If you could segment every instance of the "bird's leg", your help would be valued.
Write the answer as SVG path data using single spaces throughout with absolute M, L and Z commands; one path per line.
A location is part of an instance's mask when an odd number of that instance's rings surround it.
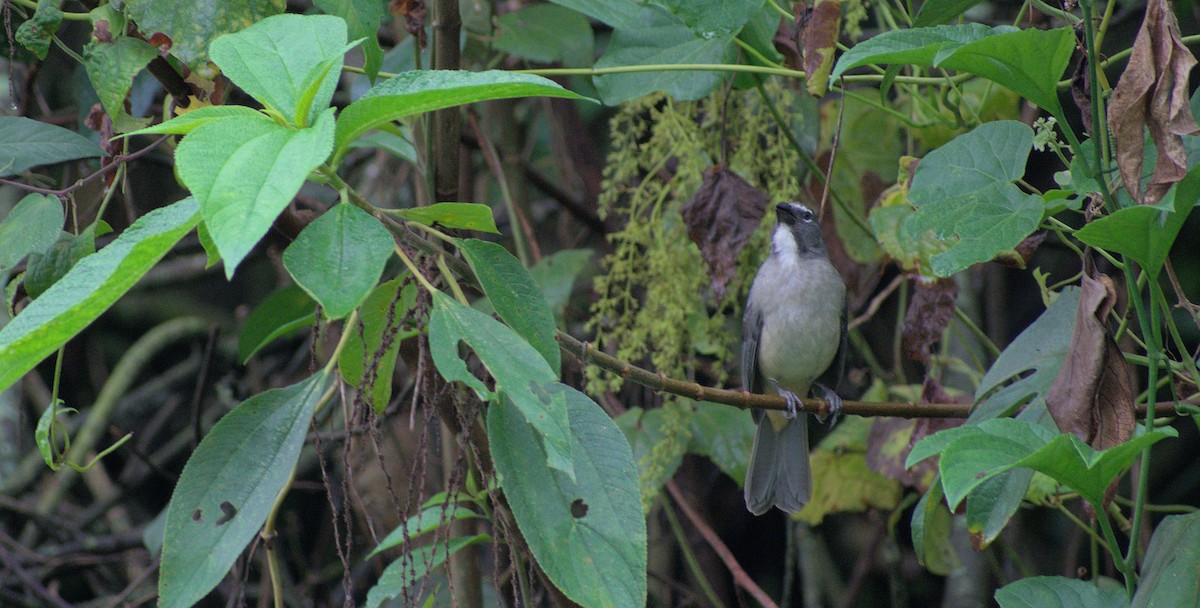
M 829 403 L 829 409 L 827 414 L 817 416 L 818 420 L 823 423 L 830 419 L 830 425 L 836 424 L 837 419 L 841 412 L 842 408 L 842 400 L 838 394 L 833 390 L 819 383 L 813 383 L 814 392 L 819 392 L 821 397 Z
M 787 404 L 787 408 L 784 412 L 785 417 L 790 420 L 796 417 L 798 411 L 802 411 L 802 403 L 800 397 L 794 393 L 783 388 L 774 379 L 768 379 L 768 382 L 772 389 L 776 391 L 778 395 L 784 398 Z

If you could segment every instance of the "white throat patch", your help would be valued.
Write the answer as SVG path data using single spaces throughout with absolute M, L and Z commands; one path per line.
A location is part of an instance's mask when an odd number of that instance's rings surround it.
M 786 226 L 781 224 L 776 226 L 772 234 L 772 250 L 773 254 L 784 257 L 786 259 L 795 259 L 799 253 L 799 247 L 794 235 L 791 230 Z

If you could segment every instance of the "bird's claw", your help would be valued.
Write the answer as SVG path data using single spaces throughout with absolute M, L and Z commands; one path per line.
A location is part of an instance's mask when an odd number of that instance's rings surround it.
M 828 402 L 828 410 L 823 414 L 818 414 L 817 417 L 820 422 L 825 423 L 828 419 L 831 426 L 836 423 L 842 409 L 842 400 L 838 394 L 833 390 L 821 384 L 815 384 L 814 386 L 820 393 L 822 398 Z
M 768 380 L 771 387 L 776 391 L 778 395 L 784 398 L 786 402 L 786 408 L 784 411 L 784 417 L 790 420 L 795 418 L 799 412 L 803 410 L 803 405 L 800 397 L 794 393 L 783 388 L 775 380 Z

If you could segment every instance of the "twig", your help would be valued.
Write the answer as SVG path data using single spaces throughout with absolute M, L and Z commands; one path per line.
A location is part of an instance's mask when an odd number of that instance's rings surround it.
M 873 317 L 881 306 L 894 291 L 899 288 L 906 278 L 905 274 L 900 274 L 894 278 L 890 284 L 880 292 L 873 297 L 864 313 L 853 319 L 847 326 L 847 330 L 852 330 L 858 327 Z
M 116 156 L 109 162 L 104 164 L 96 171 L 78 180 L 69 187 L 56 190 L 37 187 L 19 182 L 6 179 L 0 179 L 0 184 L 7 185 L 23 190 L 47 195 L 64 196 L 79 188 L 98 177 L 107 173 L 122 163 L 128 162 L 148 153 L 169 137 L 169 135 L 165 135 L 156 140 L 149 145 L 131 154 Z
M 755 583 L 740 565 L 732 553 L 715 532 L 700 517 L 690 506 L 672 479 L 666 482 L 666 488 L 680 509 L 688 519 L 697 529 L 729 570 L 734 580 L 735 584 L 742 588 L 765 608 L 778 608 L 777 604 Z

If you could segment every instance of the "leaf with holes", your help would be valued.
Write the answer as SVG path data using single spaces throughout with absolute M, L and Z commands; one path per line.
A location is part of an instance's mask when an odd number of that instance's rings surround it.
M 647 533 L 637 483 L 638 476 L 628 442 L 610 417 L 585 395 L 556 382 L 548 391 L 564 397 L 570 421 L 571 447 L 576 463 L 574 479 L 547 466 L 541 456 L 527 447 L 538 441 L 538 432 L 512 408 L 491 406 L 487 416 L 488 436 L 498 478 L 519 527 L 537 561 L 553 583 L 571 600 L 584 606 L 641 606 L 646 604 Z
M 552 393 L 546 388 L 557 381 L 557 376 L 537 350 L 511 329 L 488 316 L 464 305 L 439 292 L 435 291 L 428 329 L 431 356 L 440 373 L 448 381 L 460 381 L 476 391 L 481 399 L 494 401 L 490 409 L 515 407 L 536 432 L 540 440 L 527 445 L 541 445 L 545 450 L 537 455 L 549 466 L 573 478 L 572 450 L 566 405 L 560 393 Z M 495 394 L 474 375 L 460 356 L 460 342 L 472 349 L 495 380 Z
M 152 60 L 159 55 L 156 49 L 144 41 L 127 37 L 122 37 L 108 43 L 93 41 L 84 48 L 84 64 L 89 80 L 92 84 L 106 113 L 115 120 L 124 110 L 124 101 L 136 75 Z
M 174 489 L 167 512 L 158 589 L 161 608 L 186 608 L 198 602 L 222 580 L 247 545 L 261 529 L 277 496 L 288 480 L 297 462 L 315 408 L 329 383 L 329 376 L 319 374 L 286 388 L 268 390 L 248 399 L 214 425 L 189 458 Z

